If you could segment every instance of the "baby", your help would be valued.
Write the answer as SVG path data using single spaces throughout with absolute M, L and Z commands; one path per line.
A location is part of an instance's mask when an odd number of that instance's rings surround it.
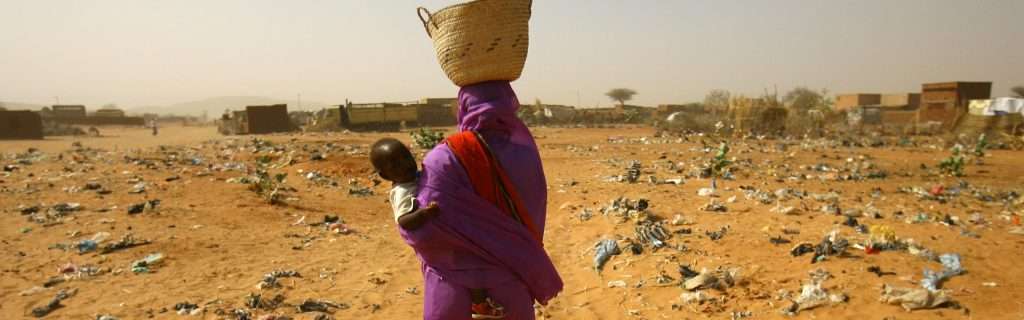
M 384 138 L 375 142 L 371 148 L 370 155 L 371 162 L 381 178 L 392 182 L 392 188 L 389 194 L 395 220 L 403 230 L 415 230 L 422 226 L 425 222 L 441 213 L 436 203 L 431 203 L 425 207 L 421 207 L 416 200 L 419 175 L 417 164 L 415 158 L 406 146 L 396 139 L 390 138 Z M 471 288 L 470 293 L 472 301 L 472 319 L 500 319 L 504 317 L 503 307 L 498 304 L 488 297 L 485 289 Z

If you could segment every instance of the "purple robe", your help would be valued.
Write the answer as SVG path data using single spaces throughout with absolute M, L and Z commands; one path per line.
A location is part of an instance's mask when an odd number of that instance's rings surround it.
M 415 231 L 399 230 L 403 238 L 416 252 L 421 262 L 425 283 L 424 319 L 470 319 L 470 303 L 469 288 L 483 288 L 496 301 L 505 307 L 507 319 L 534 319 L 533 301 L 545 304 L 562 290 L 563 283 L 547 253 L 525 227 L 476 194 L 465 171 L 447 145 L 439 144 L 425 156 L 419 184 L 418 200 L 422 205 L 437 201 L 441 214 Z M 546 182 L 538 150 L 530 132 L 516 114 L 519 103 L 509 83 L 504 80 L 472 85 L 462 88 L 459 93 L 458 127 L 460 131 L 474 130 L 480 133 L 502 165 L 515 186 L 535 224 L 543 235 L 546 217 L 547 197 Z

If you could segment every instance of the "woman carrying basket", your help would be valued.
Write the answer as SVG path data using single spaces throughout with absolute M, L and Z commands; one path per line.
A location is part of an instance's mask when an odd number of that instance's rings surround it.
M 518 78 L 526 57 L 530 1 L 512 0 L 480 0 L 449 7 L 432 14 L 421 8 L 419 13 L 432 39 L 442 68 L 456 85 L 461 87 L 458 97 L 458 132 L 428 153 L 424 158 L 417 199 L 419 203 L 437 203 L 441 213 L 415 230 L 400 230 L 404 239 L 417 252 L 424 278 L 424 319 L 469 319 L 471 302 L 469 288 L 484 288 L 492 300 L 503 306 L 506 319 L 534 319 L 534 302 L 545 304 L 562 290 L 562 280 L 543 247 L 547 200 L 546 182 L 536 143 L 526 126 L 515 114 L 520 105 L 509 82 Z

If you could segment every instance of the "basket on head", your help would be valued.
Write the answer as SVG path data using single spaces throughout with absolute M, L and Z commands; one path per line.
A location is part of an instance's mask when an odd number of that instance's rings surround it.
M 487 81 L 503 80 L 512 81 L 520 77 L 528 53 L 528 24 L 531 13 L 532 0 L 476 0 L 445 8 L 435 13 L 431 13 L 423 7 L 416 9 L 428 35 L 432 39 L 439 64 L 451 81 L 459 87 Z

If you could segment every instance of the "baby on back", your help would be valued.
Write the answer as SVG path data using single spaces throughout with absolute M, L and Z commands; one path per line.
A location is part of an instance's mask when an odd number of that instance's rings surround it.
M 401 228 L 405 230 L 415 230 L 419 228 L 427 221 L 441 213 L 436 203 L 431 203 L 425 207 L 420 206 L 417 200 L 419 172 L 415 157 L 405 145 L 396 139 L 392 138 L 384 138 L 375 142 L 371 148 L 370 155 L 371 162 L 381 178 L 392 182 L 392 187 L 389 196 L 393 212 L 394 218 Z M 471 308 L 471 318 L 476 319 L 500 319 L 504 317 L 503 307 L 489 297 L 486 290 L 481 288 L 470 288 Z

